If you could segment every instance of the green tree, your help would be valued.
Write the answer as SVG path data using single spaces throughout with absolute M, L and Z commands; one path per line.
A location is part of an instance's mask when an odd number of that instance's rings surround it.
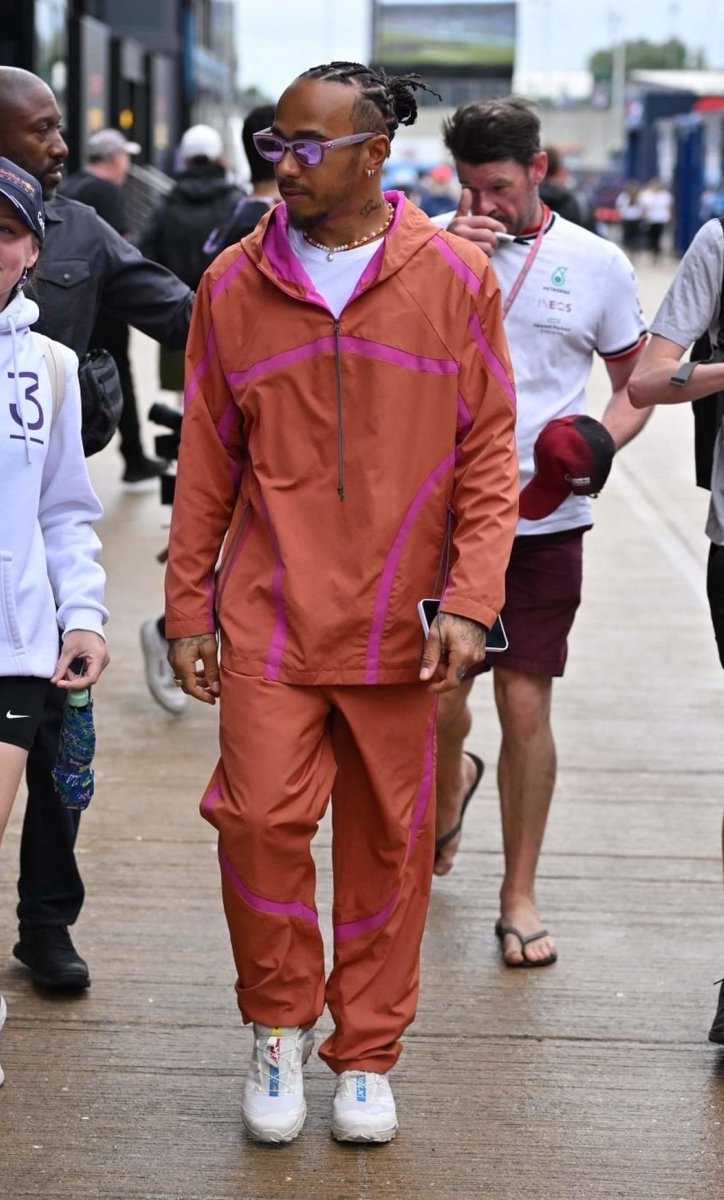
M 253 108 L 265 104 L 274 104 L 275 100 L 262 90 L 256 85 L 251 85 L 240 89 L 237 94 L 237 98 L 243 112 L 247 112 Z
M 654 43 L 644 39 L 628 41 L 625 44 L 626 53 L 625 58 L 627 69 L 684 69 L 688 67 L 706 68 L 706 55 L 701 51 L 690 53 L 684 43 L 678 38 L 671 38 L 663 43 Z M 588 58 L 588 68 L 596 80 L 611 80 L 613 54 L 612 49 L 600 49 Z

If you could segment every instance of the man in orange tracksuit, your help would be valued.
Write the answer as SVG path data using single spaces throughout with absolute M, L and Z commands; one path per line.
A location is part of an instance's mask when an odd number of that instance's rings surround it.
M 484 254 L 439 230 L 399 193 L 381 193 L 379 176 L 396 125 L 414 121 L 416 77 L 393 79 L 359 64 L 334 63 L 305 73 L 283 94 L 271 129 L 255 135 L 258 150 L 274 162 L 283 200 L 241 244 L 224 252 L 204 275 L 197 298 L 187 354 L 187 394 L 170 544 L 166 623 L 175 677 L 187 693 L 211 704 L 221 697 L 220 760 L 202 802 L 202 813 L 218 830 L 223 896 L 238 974 L 237 993 L 243 1019 L 254 1023 L 255 1042 L 241 1109 L 246 1128 L 259 1141 L 289 1141 L 300 1132 L 306 1112 L 301 1071 L 326 1000 L 335 1024 L 319 1053 L 338 1076 L 331 1131 L 339 1140 L 384 1141 L 394 1136 L 398 1122 L 387 1074 L 400 1055 L 400 1035 L 414 1018 L 419 984 L 419 957 L 433 865 L 435 699 L 484 657 L 485 633 L 503 604 L 503 582 L 518 510 L 513 387 L 495 278 Z M 335 951 L 333 972 L 325 983 L 310 844 L 332 793 Z M 443 597 L 423 654 L 416 604 L 425 596 Z

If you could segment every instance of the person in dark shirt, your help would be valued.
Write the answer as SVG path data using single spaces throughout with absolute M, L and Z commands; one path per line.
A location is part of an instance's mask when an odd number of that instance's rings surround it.
M 209 125 L 195 125 L 185 131 L 179 147 L 183 168 L 176 178 L 175 186 L 161 201 L 139 238 L 138 247 L 145 256 L 162 263 L 195 289 L 210 260 L 203 247 L 211 231 L 229 220 L 241 196 L 239 188 L 228 180 L 221 136 Z
M 254 229 L 257 223 L 280 198 L 274 172 L 274 164 L 263 159 L 256 149 L 253 139 L 254 133 L 270 127 L 274 119 L 275 105 L 259 105 L 248 112 L 243 124 L 242 142 L 246 158 L 249 164 L 252 188 L 251 193 L 240 198 L 229 221 L 213 230 L 203 247 L 210 260 L 229 246 L 234 245 Z
M 132 158 L 141 152 L 141 146 L 135 142 L 128 141 L 120 131 L 113 129 L 105 129 L 92 134 L 88 141 L 88 164 L 81 170 L 71 175 L 61 184 L 59 192 L 94 208 L 98 214 L 124 237 L 128 237 L 130 231 L 126 215 L 123 188 L 131 168 Z
M 212 126 L 199 124 L 186 129 L 179 147 L 183 167 L 172 190 L 161 200 L 139 238 L 138 247 L 146 257 L 162 264 L 195 289 L 211 259 L 204 251 L 204 244 L 210 232 L 219 222 L 228 220 L 240 195 L 238 187 L 228 181 L 221 137 Z M 150 693 L 159 705 L 174 715 L 179 715 L 186 707 L 186 697 L 177 687 L 169 664 L 164 617 L 146 619 L 141 625 L 140 636 L 146 679 Z M 183 399 L 184 376 L 184 352 L 160 346 L 159 381 L 162 389 L 177 393 L 179 405 Z
M 211 126 L 200 124 L 186 129 L 179 147 L 183 165 L 172 190 L 163 197 L 140 236 L 137 245 L 144 256 L 162 264 L 195 290 L 204 271 L 211 261 L 204 249 L 204 244 L 212 229 L 229 219 L 240 197 L 239 187 L 227 180 L 221 136 Z M 160 348 L 160 383 L 162 389 L 182 393 L 184 382 L 183 353 Z
M 170 272 L 146 259 L 89 207 L 55 193 L 61 181 L 68 149 L 61 132 L 61 116 L 52 91 L 38 76 L 18 68 L 0 65 L 0 152 L 39 179 L 45 196 L 46 232 L 42 260 L 25 292 L 39 303 L 38 331 L 85 355 L 100 305 L 153 338 L 176 349 L 185 346 L 194 294 Z M 56 759 L 63 695 L 52 688 L 42 724 L 29 755 L 27 773 L 29 791 L 20 850 L 21 872 L 18 884 L 20 935 L 13 954 L 30 969 L 33 981 L 40 987 L 77 991 L 90 985 L 88 966 L 75 949 L 68 931 L 80 912 L 85 892 L 73 851 L 80 814 L 64 808 L 55 792 L 51 772 Z
M 544 149 L 548 159 L 548 165 L 545 178 L 539 187 L 540 198 L 552 210 L 565 219 L 595 232 L 595 228 L 583 206 L 569 184 L 569 176 L 556 146 L 548 145 Z
M 126 215 L 123 187 L 130 170 L 132 157 L 141 152 L 139 143 L 129 142 L 119 130 L 105 129 L 92 134 L 88 143 L 89 163 L 84 169 L 70 176 L 61 186 L 61 193 L 90 206 L 124 238 L 129 238 L 130 231 Z M 129 323 L 101 309 L 91 337 L 90 347 L 106 348 L 114 359 L 118 368 L 123 396 L 123 408 L 119 426 L 121 453 L 125 461 L 124 484 L 135 486 L 157 478 L 166 467 L 167 463 L 147 457 L 142 446 L 137 402 L 129 358 Z
M 188 228 L 182 235 L 182 229 L 193 216 L 193 210 L 184 211 L 187 207 L 185 196 L 187 185 L 179 189 L 176 205 L 164 204 L 140 241 L 144 253 L 174 269 L 197 270 L 192 283 L 195 287 L 203 270 L 224 248 L 235 244 L 254 229 L 257 223 L 280 198 L 274 172 L 274 165 L 260 156 L 253 142 L 254 133 L 269 127 L 274 122 L 274 105 L 261 105 L 249 111 L 243 125 L 242 144 L 251 170 L 252 194 L 242 196 L 225 222 L 216 225 L 197 254 L 187 255 Z M 176 685 L 168 660 L 168 642 L 165 635 L 165 621 L 163 617 L 146 619 L 141 625 L 140 636 L 148 688 L 158 704 L 173 715 L 181 715 L 186 705 L 186 696 Z M 183 387 L 183 364 L 174 361 L 174 355 L 161 349 L 161 386 L 174 391 Z M 221 151 L 220 139 L 215 146 L 208 135 L 197 136 L 195 129 L 208 127 L 193 127 L 184 135 L 187 149 L 205 149 L 208 158 Z M 203 209 L 195 220 L 199 229 Z M 210 128 L 207 133 L 219 138 Z

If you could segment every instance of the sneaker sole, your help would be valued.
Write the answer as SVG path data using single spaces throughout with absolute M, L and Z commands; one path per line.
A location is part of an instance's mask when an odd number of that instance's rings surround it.
M 365 1130 L 361 1128 L 344 1130 L 333 1124 L 331 1130 L 334 1139 L 341 1142 L 366 1143 L 386 1143 L 394 1139 L 398 1131 L 398 1126 L 376 1131 Z

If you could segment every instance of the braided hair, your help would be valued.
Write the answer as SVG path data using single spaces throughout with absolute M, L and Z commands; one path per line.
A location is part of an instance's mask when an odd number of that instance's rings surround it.
M 355 86 L 359 94 L 354 103 L 352 115 L 356 130 L 362 132 L 377 128 L 391 139 L 399 125 L 412 125 L 416 121 L 418 109 L 415 90 L 423 90 L 441 99 L 440 95 L 422 81 L 420 76 L 415 73 L 399 76 L 388 76 L 383 69 L 346 61 L 337 61 L 311 68 L 300 75 L 299 79 L 315 79 Z

